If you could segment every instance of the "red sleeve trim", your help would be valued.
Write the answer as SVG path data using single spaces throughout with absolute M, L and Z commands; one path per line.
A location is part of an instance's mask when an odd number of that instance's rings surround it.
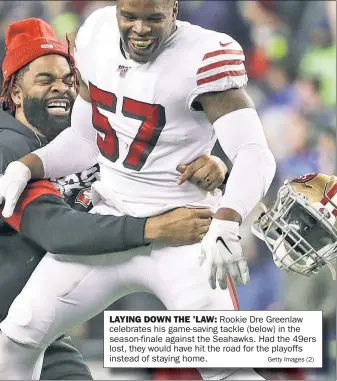
M 211 70 L 217 68 L 224 66 L 235 65 L 239 65 L 243 63 L 243 61 L 241 60 L 222 60 L 202 67 L 198 70 L 197 74 L 200 74 Z
M 223 78 L 228 77 L 241 76 L 246 74 L 246 70 L 244 69 L 237 71 L 227 71 L 223 72 L 201 79 L 197 81 L 197 85 L 200 86 L 204 84 L 216 81 Z
M 51 182 L 47 180 L 41 180 L 31 183 L 29 183 L 19 199 L 15 209 L 13 215 L 9 218 L 4 219 L 12 228 L 19 232 L 20 232 L 20 226 L 23 213 L 27 205 L 28 205 L 32 202 L 38 198 L 43 195 L 54 195 L 62 198 L 61 194 L 57 190 Z M 2 212 L 2 207 L 0 209 Z
M 242 50 L 228 49 L 224 49 L 226 50 L 218 50 L 211 52 L 208 53 L 204 55 L 203 60 L 203 61 L 209 58 L 211 58 L 220 55 L 242 55 L 244 54 Z

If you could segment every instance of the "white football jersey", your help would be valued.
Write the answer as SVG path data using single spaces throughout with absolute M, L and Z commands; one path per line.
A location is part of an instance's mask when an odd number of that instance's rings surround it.
M 188 182 L 182 185 L 177 185 L 179 173 L 176 169 L 179 164 L 190 163 L 201 155 L 210 153 L 216 140 L 213 127 L 202 111 L 193 108 L 193 102 L 198 95 L 208 92 L 244 87 L 248 81 L 244 65 L 244 54 L 240 45 L 228 35 L 204 29 L 186 22 L 177 21 L 177 29 L 166 42 L 160 54 L 152 61 L 145 63 L 139 63 L 127 58 L 122 53 L 115 6 L 108 6 L 94 12 L 85 22 L 78 33 L 76 40 L 75 57 L 82 78 L 89 88 L 93 109 L 93 124 L 97 132 L 97 143 L 100 150 L 101 182 L 109 189 L 117 194 L 122 201 L 170 205 L 184 205 L 204 199 L 207 192 Z

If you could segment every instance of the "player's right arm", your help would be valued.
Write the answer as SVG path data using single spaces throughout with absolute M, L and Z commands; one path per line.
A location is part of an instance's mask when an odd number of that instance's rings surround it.
M 137 219 L 126 216 L 119 217 L 92 215 L 72 210 L 64 201 L 51 182 L 44 180 L 30 183 L 20 198 L 17 206 L 11 218 L 5 219 L 0 218 L 0 226 L 4 226 L 1 221 L 7 222 L 13 228 L 46 250 L 57 253 L 69 253 L 76 254 L 80 253 L 97 254 L 101 252 L 124 250 L 144 244 L 147 234 L 151 234 L 154 238 L 158 238 L 158 233 L 150 223 L 150 230 L 146 219 Z M 16 141 L 15 150 L 5 145 L 0 145 L 0 173 L 4 171 L 8 164 L 16 160 L 23 154 L 27 152 L 27 147 Z

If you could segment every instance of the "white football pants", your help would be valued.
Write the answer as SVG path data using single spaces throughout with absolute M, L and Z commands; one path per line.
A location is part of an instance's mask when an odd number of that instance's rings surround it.
M 0 369 L 1 379 L 14 379 L 18 380 L 39 379 L 44 351 L 55 339 L 75 325 L 85 322 L 103 310 L 124 295 L 139 291 L 152 292 L 164 303 L 168 310 L 232 310 L 236 304 L 233 287 L 225 291 L 220 289 L 212 290 L 208 283 L 207 274 L 203 267 L 199 267 L 197 259 L 200 251 L 200 244 L 185 246 L 169 247 L 162 244 L 154 243 L 147 246 L 117 253 L 92 256 L 56 255 L 49 253 L 42 259 L 19 296 L 15 299 L 6 318 L 0 325 L 2 332 L 0 339 Z M 219 370 L 214 371 L 218 380 L 227 377 L 238 369 L 223 369 L 219 378 Z M 205 369 L 200 371 L 210 379 L 213 375 L 211 369 Z M 248 379 L 263 379 L 252 370 Z

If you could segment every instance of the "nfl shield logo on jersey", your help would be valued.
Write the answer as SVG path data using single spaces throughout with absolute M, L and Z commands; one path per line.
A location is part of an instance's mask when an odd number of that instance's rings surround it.
M 122 65 L 119 65 L 117 71 L 119 71 L 121 79 L 122 78 L 124 78 L 125 77 L 127 73 L 130 68 L 130 67 Z

